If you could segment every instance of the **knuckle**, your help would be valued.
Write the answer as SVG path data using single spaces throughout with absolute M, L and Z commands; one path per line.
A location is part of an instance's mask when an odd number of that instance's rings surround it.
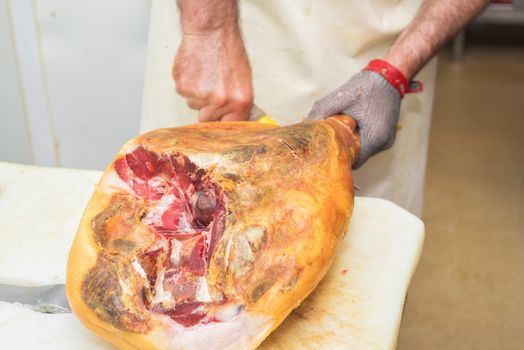
M 226 95 L 222 93 L 216 93 L 212 96 L 211 101 L 213 104 L 221 107 L 227 105 L 228 103 L 228 99 Z
M 251 108 L 252 102 L 253 102 L 253 98 L 251 94 L 237 93 L 231 94 L 220 92 L 214 94 L 212 98 L 212 103 L 220 107 L 228 107 L 232 109 L 237 109 L 242 110 L 246 109 Z
M 252 102 L 253 102 L 252 98 L 250 98 L 246 96 L 241 96 L 243 97 L 236 98 L 234 102 L 238 107 L 238 108 L 243 110 L 246 109 L 251 108 Z
M 252 89 L 242 89 L 233 94 L 232 98 L 232 102 L 240 106 L 247 106 L 252 104 L 253 98 L 253 94 L 251 90 Z
M 174 76 L 174 79 L 176 91 L 183 95 L 185 95 L 189 93 L 191 88 L 191 85 L 188 80 L 184 75 L 176 75 L 178 76 Z
M 185 97 L 190 95 L 191 94 L 190 91 L 186 85 L 179 83 L 178 82 L 175 86 L 175 88 L 178 94 Z

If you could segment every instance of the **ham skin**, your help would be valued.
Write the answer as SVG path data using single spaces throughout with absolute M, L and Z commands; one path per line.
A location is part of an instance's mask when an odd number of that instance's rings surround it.
M 250 122 L 208 123 L 151 131 L 125 144 L 98 183 L 84 213 L 69 256 L 67 271 L 67 294 L 72 309 L 85 326 L 122 349 L 254 349 L 309 295 L 326 273 L 346 232 L 353 207 L 353 186 L 350 168 L 360 148 L 355 122 L 350 117 L 336 116 L 322 121 L 301 123 L 283 127 Z

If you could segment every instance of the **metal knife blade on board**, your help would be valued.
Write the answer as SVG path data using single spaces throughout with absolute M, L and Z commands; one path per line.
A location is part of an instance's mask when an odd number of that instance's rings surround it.
M 65 284 L 57 284 L 32 287 L 9 285 L 0 283 L 0 301 L 13 303 L 17 303 L 28 306 L 33 310 L 38 312 L 55 314 L 56 313 L 68 313 L 72 312 L 67 299 L 65 289 Z

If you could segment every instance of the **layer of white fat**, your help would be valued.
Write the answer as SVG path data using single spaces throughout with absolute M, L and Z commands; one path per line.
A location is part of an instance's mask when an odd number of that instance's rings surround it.
M 226 305 L 218 310 L 214 316 L 215 316 L 215 318 L 222 322 L 230 320 L 244 310 L 244 305 L 226 304 Z
M 182 233 L 186 233 L 193 232 L 194 230 L 191 225 L 190 220 L 185 212 L 182 212 L 179 218 L 178 225 L 178 232 Z
M 147 182 L 149 187 L 156 188 L 156 187 L 164 185 L 164 183 L 167 181 L 159 176 L 154 176 L 154 177 L 148 180 Z
M 257 250 L 261 243 L 264 235 L 264 230 L 262 227 L 258 226 L 249 226 L 246 232 L 246 235 L 247 239 L 254 249 Z
M 120 177 L 117 172 L 113 169 L 112 169 L 106 173 L 101 180 L 99 185 L 102 191 L 106 193 L 110 194 L 118 192 L 125 191 L 129 193 L 133 193 L 133 191 L 129 185 L 124 181 Z
M 179 240 L 175 239 L 171 239 L 171 249 L 170 260 L 173 265 L 177 267 L 180 262 L 180 253 L 182 248 L 182 244 Z
M 135 144 L 134 140 L 131 140 L 122 146 L 120 151 L 119 154 L 125 155 L 131 153 L 140 146 L 142 145 L 138 144 Z
M 195 326 L 186 328 L 170 319 L 168 316 L 160 316 L 168 329 L 150 335 L 159 348 L 170 350 L 180 349 L 191 350 L 211 349 L 216 350 L 251 349 L 265 338 L 272 327 L 273 319 L 266 315 L 249 313 L 244 310 L 235 316 L 226 321 L 220 322 L 212 322 L 205 324 L 199 324 Z
M 200 168 L 208 169 L 213 167 L 218 166 L 222 167 L 226 169 L 235 169 L 239 167 L 239 162 L 234 162 L 226 158 L 218 153 L 199 153 L 197 154 L 193 154 L 189 155 L 190 160 Z
M 147 276 L 144 270 L 136 258 L 135 256 L 132 263 L 132 265 L 133 267 L 138 274 L 143 278 L 147 280 Z
M 126 295 L 128 296 L 133 294 L 130 281 L 126 279 L 123 279 L 120 275 L 118 279 L 118 280 L 122 293 L 122 295 Z
M 151 225 L 162 225 L 162 215 L 177 198 L 172 194 L 165 194 L 157 201 L 153 203 L 155 204 L 151 206 L 144 220 L 145 223 Z
M 251 267 L 252 262 L 255 260 L 255 256 L 253 252 L 249 243 L 244 235 L 237 235 L 234 240 L 235 256 L 230 266 L 231 271 L 234 273 L 237 278 L 241 277 L 247 273 Z
M 168 305 L 172 303 L 174 299 L 170 291 L 166 291 L 164 288 L 164 279 L 165 269 L 161 269 L 155 284 L 155 293 L 153 294 L 152 303 L 154 304 L 165 303 Z
M 208 285 L 207 281 L 206 281 L 205 277 L 200 277 L 198 282 L 196 294 L 196 300 L 202 302 L 211 302 L 213 301 L 209 292 Z
M 164 195 L 150 207 L 150 209 L 148 212 L 144 221 L 147 224 L 152 225 L 163 226 L 162 216 L 174 202 L 179 199 L 172 193 Z M 185 232 L 189 233 L 194 231 L 191 224 L 192 219 L 188 217 L 188 215 L 185 210 L 180 213 L 178 220 L 177 231 L 182 233 Z

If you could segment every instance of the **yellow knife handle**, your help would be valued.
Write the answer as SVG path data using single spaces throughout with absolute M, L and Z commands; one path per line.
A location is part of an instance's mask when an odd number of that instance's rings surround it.
M 257 122 L 267 124 L 274 125 L 278 126 L 279 124 L 269 116 L 267 115 L 265 115 L 263 116 L 257 120 Z

